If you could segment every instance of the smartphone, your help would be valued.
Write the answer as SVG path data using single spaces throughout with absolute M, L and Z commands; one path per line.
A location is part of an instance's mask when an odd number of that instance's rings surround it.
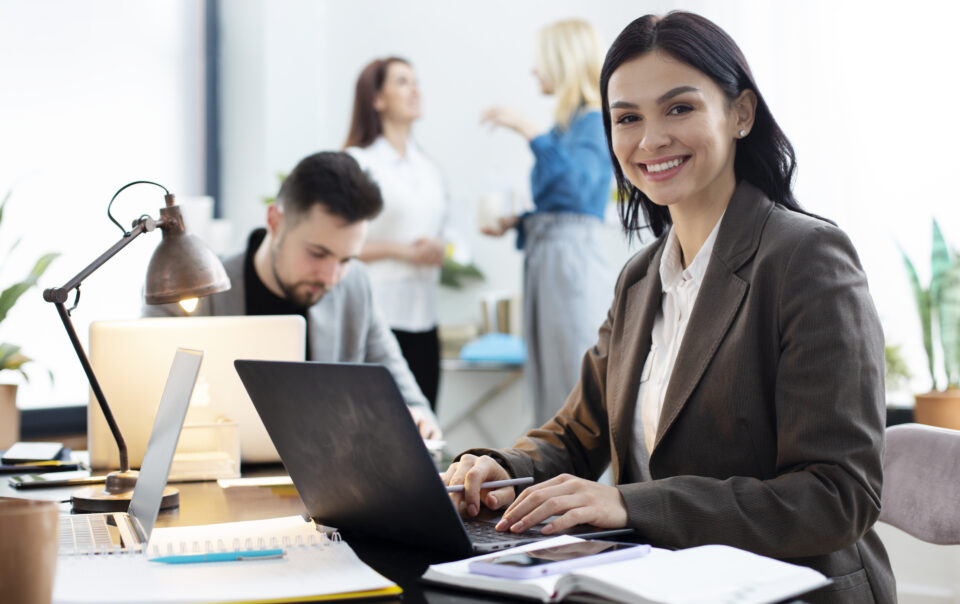
M 502 554 L 494 557 L 472 561 L 467 567 L 471 573 L 514 579 L 527 579 L 565 572 L 578 568 L 644 556 L 650 552 L 650 545 L 596 540 L 585 540 L 553 547 L 529 550 L 524 552 Z
M 8 484 L 15 489 L 51 488 L 105 483 L 105 476 L 91 476 L 88 470 L 16 475 L 9 477 Z

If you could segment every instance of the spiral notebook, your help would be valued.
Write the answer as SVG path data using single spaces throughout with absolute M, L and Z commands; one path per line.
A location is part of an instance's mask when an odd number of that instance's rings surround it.
M 399 587 L 361 561 L 338 533 L 297 516 L 281 518 L 184 527 L 155 528 L 143 554 L 122 556 L 110 555 L 71 556 L 58 560 L 53 602 L 79 604 L 125 602 L 133 603 L 186 602 L 275 602 L 388 596 L 403 593 Z M 275 548 L 283 549 L 284 557 L 275 559 L 187 564 L 167 564 L 151 561 L 158 556 Z M 111 577 L 105 581 L 95 577 Z

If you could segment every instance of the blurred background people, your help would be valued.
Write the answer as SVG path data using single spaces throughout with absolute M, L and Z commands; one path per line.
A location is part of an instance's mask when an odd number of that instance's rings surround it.
M 498 237 L 514 227 L 517 231 L 517 247 L 524 250 L 524 336 L 529 354 L 525 373 L 536 425 L 542 425 L 560 409 L 576 383 L 582 354 L 593 344 L 612 297 L 613 276 L 603 257 L 600 242 L 604 210 L 611 197 L 612 168 L 604 137 L 598 83 L 605 50 L 595 29 L 582 19 L 559 21 L 542 29 L 538 35 L 534 73 L 544 94 L 556 96 L 555 125 L 545 133 L 530 119 L 508 106 L 493 106 L 482 113 L 482 122 L 514 131 L 526 139 L 535 158 L 531 181 L 534 210 L 523 214 L 500 217 L 495 225 L 481 228 L 484 233 Z
M 437 296 L 439 273 L 445 254 L 444 230 L 449 216 L 448 201 L 439 171 L 411 137 L 411 127 L 421 114 L 420 95 L 415 72 L 409 62 L 396 56 L 373 61 L 364 68 L 357 79 L 350 129 L 344 147 L 378 183 L 384 200 L 384 210 L 371 222 L 368 236 L 359 257 L 368 264 L 375 302 L 393 331 L 418 385 L 435 410 L 440 376 L 440 348 L 438 339 Z

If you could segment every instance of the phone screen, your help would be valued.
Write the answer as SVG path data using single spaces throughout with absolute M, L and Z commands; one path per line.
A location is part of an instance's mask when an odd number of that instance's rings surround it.
M 538 549 L 495 557 L 489 561 L 494 564 L 518 567 L 532 567 L 604 553 L 623 550 L 639 546 L 635 544 L 599 541 L 583 541 L 549 548 Z

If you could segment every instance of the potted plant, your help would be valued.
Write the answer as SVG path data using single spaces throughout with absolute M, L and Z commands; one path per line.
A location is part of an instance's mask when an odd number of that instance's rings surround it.
M 916 395 L 915 421 L 960 430 L 960 349 L 960 254 L 948 247 L 937 222 L 934 219 L 931 261 L 931 278 L 929 287 L 924 288 L 920 283 L 915 267 L 906 254 L 901 250 L 914 292 L 921 321 L 923 340 L 931 382 L 931 392 Z M 939 366 L 942 370 L 942 376 L 935 369 Z
M 8 382 L 0 377 L 0 448 L 4 448 L 18 439 L 19 427 L 19 415 L 16 408 L 16 398 L 17 384 Z M 37 284 L 38 280 L 57 256 L 57 253 L 48 253 L 36 261 L 26 278 L 3 289 L 0 293 L 0 324 L 6 319 L 9 312 L 23 294 Z M 24 380 L 29 381 L 29 377 L 23 366 L 31 360 L 21 352 L 21 346 L 0 340 L 0 376 L 13 372 L 18 372 Z M 0 258 L 0 275 L 9 257 L 21 241 L 18 237 L 9 247 L 7 254 Z M 0 204 L 0 225 L 2 225 L 3 213 L 12 192 L 7 192 Z

